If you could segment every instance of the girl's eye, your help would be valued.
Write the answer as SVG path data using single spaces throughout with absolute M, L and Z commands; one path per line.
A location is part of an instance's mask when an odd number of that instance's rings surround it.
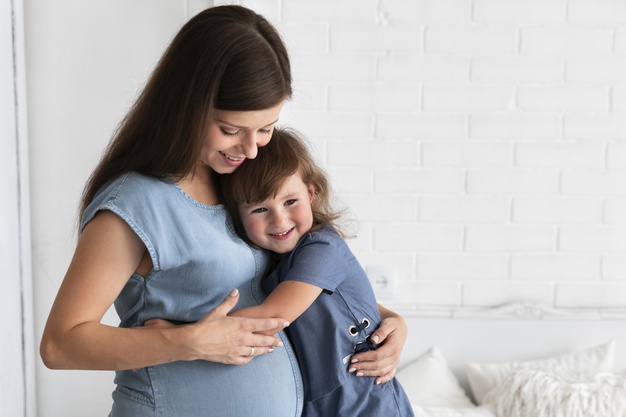
M 221 131 L 224 135 L 233 137 L 238 135 L 239 133 L 239 131 L 234 132 L 230 132 L 223 129 L 221 129 Z
M 295 199 L 291 199 L 287 200 L 284 204 L 284 205 L 289 206 L 295 204 L 297 200 Z
M 265 208 L 256 208 L 251 211 L 251 213 L 263 213 L 267 211 L 267 209 Z

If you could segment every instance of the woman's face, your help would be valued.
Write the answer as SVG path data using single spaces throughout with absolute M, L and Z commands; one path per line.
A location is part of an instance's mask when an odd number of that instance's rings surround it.
M 283 105 L 282 101 L 274 107 L 262 110 L 252 111 L 237 111 L 215 110 L 200 155 L 200 162 L 220 174 L 226 174 L 234 172 L 247 158 L 252 159 L 256 157 L 258 148 L 266 145 L 269 141 Z

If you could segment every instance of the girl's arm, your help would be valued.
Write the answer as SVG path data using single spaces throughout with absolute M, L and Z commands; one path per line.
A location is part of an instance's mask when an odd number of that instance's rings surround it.
M 371 339 L 375 344 L 382 344 L 378 349 L 356 354 L 352 358 L 352 365 L 349 370 L 359 376 L 376 376 L 375 384 L 379 384 L 387 382 L 395 376 L 396 370 L 407 335 L 407 326 L 403 317 L 379 304 L 378 305 L 381 316 L 381 323 L 377 330 L 372 334 Z M 261 305 L 238 310 L 229 314 L 244 317 L 284 317 L 291 323 L 304 312 L 315 300 L 323 290 L 311 284 L 294 281 L 284 281 L 275 288 Z M 263 334 L 273 334 L 282 329 L 274 329 Z
M 378 349 L 357 354 L 352 357 L 352 365 L 349 370 L 359 376 L 374 376 L 378 377 L 375 381 L 376 384 L 384 383 L 392 379 L 395 375 L 397 367 L 399 363 L 402 350 L 406 340 L 408 329 L 405 321 L 403 317 L 379 304 L 378 305 L 382 320 L 378 329 L 372 334 L 371 339 L 374 343 L 383 343 Z
M 224 363 L 243 364 L 249 362 L 250 346 L 255 346 L 257 354 L 267 353 L 271 346 L 280 346 L 280 339 L 255 333 L 279 327 L 285 322 L 281 319 L 259 320 L 227 317 L 227 313 L 234 307 L 238 299 L 238 293 L 234 292 L 225 301 L 195 324 L 165 328 L 118 328 L 101 324 L 101 319 L 138 266 L 146 250 L 142 242 L 127 224 L 112 212 L 104 211 L 98 214 L 85 228 L 79 239 L 74 256 L 51 310 L 41 341 L 40 352 L 44 363 L 51 368 L 105 370 L 135 369 L 180 360 L 194 360 L 199 359 Z
M 290 323 L 297 319 L 317 298 L 322 293 L 322 288 L 303 282 L 287 280 L 280 283 L 260 305 L 241 309 L 230 313 L 231 316 L 261 318 L 280 317 L 284 318 Z M 262 333 L 271 336 L 283 328 L 277 328 Z

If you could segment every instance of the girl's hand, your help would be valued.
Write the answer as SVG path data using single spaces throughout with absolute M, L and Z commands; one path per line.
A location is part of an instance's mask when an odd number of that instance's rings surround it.
M 378 349 L 356 354 L 352 357 L 349 371 L 355 373 L 356 376 L 376 376 L 375 384 L 380 384 L 390 381 L 395 375 L 400 359 L 402 349 L 406 340 L 408 330 L 405 320 L 400 316 L 379 305 L 383 319 L 378 329 L 374 332 L 370 338 L 371 342 L 378 344 L 382 344 Z
M 274 329 L 282 329 L 289 324 L 283 319 L 258 319 L 226 316 L 236 304 L 239 298 L 239 292 L 235 289 L 221 304 L 195 323 L 178 325 L 162 319 L 153 319 L 146 321 L 143 328 L 152 329 L 171 329 L 176 328 L 185 331 L 184 343 L 189 352 L 188 360 L 203 360 L 228 364 L 242 365 L 247 363 L 255 357 L 272 352 L 274 347 L 284 345 L 280 339 L 274 336 L 267 336 L 256 333 Z

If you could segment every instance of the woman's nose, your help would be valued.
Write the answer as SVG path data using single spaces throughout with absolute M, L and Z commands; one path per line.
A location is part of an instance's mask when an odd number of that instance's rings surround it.
M 243 146 L 243 152 L 246 158 L 250 159 L 254 159 L 258 153 L 258 149 L 259 145 L 256 133 L 251 133 L 246 135 L 243 139 L 242 148 Z

